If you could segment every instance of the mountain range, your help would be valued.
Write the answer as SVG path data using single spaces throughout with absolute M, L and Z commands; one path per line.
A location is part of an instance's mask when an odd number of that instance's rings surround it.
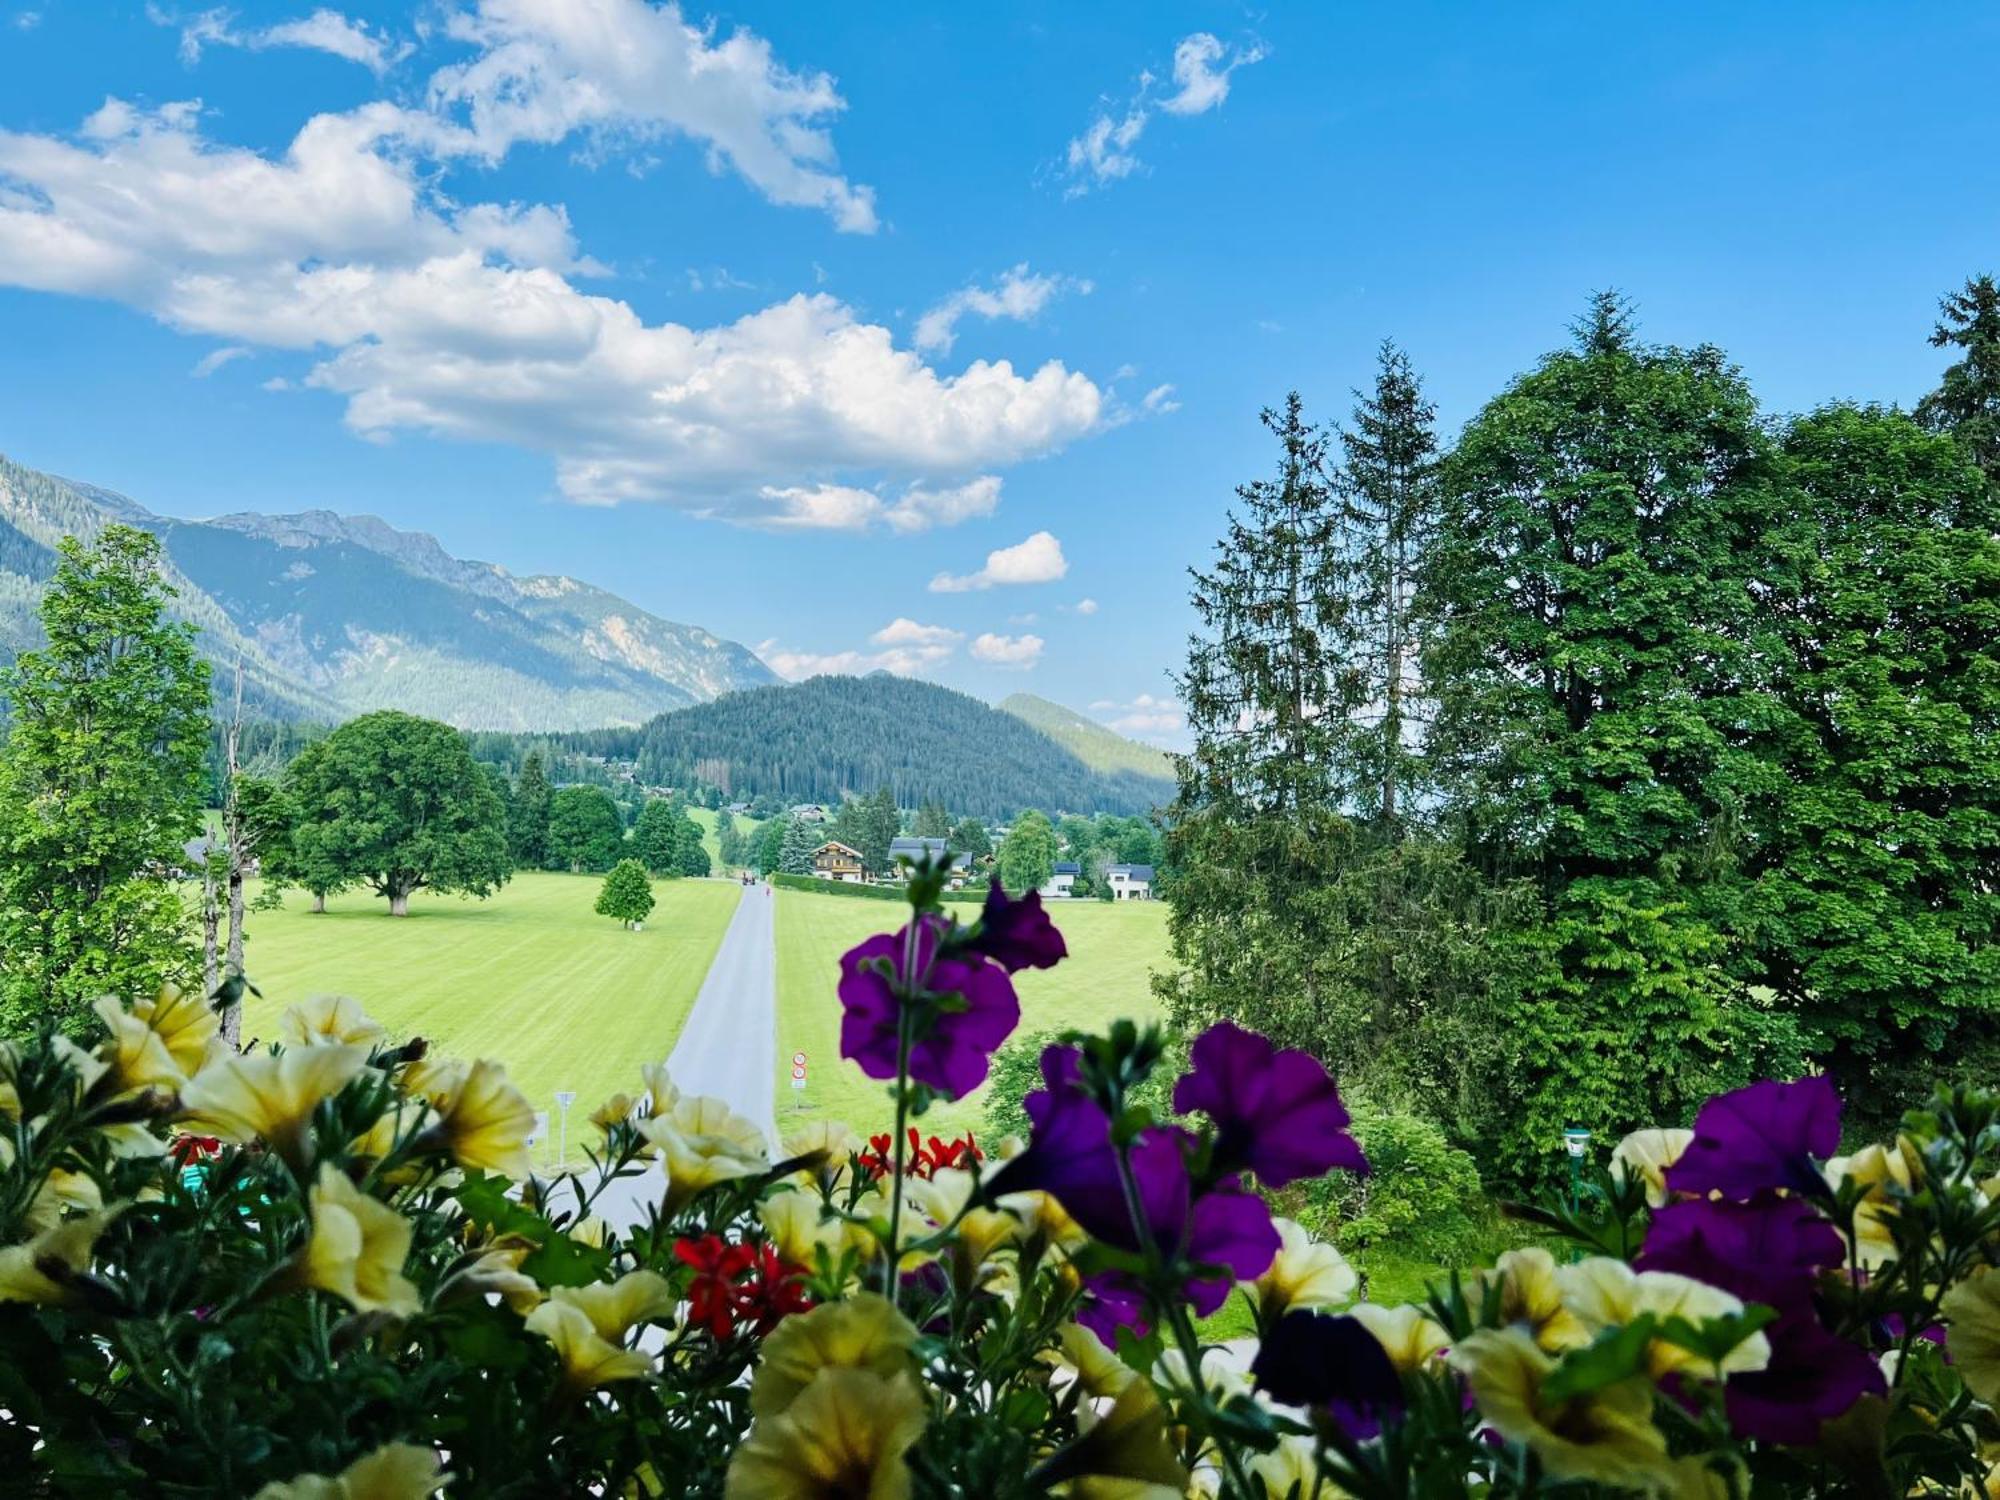
M 218 666 L 218 682 L 242 660 L 251 710 L 269 716 L 333 721 L 376 708 L 396 706 L 470 728 L 540 731 L 640 723 L 663 711 L 779 680 L 751 650 L 696 626 L 665 620 L 595 586 L 562 576 L 515 576 L 497 565 L 454 558 L 431 536 L 397 530 L 373 516 L 346 517 L 322 510 L 279 516 L 236 514 L 199 522 L 163 517 L 114 492 L 24 468 L 0 457 L 0 657 L 33 647 L 41 638 L 35 607 L 55 565 L 55 544 L 66 533 L 88 538 L 112 522 L 142 527 L 161 537 L 176 594 L 173 613 L 200 626 L 202 650 Z

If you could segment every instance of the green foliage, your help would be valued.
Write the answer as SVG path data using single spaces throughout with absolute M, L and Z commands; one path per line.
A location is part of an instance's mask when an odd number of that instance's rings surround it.
M 311 879 L 326 876 L 336 887 L 359 882 L 387 899 L 391 915 L 406 914 L 410 894 L 421 889 L 486 897 L 511 875 L 504 809 L 461 735 L 449 726 L 395 711 L 380 711 L 347 722 L 295 763 L 287 784 L 300 816 L 291 841 L 298 867 Z
M 209 734 L 208 669 L 196 656 L 193 627 L 167 622 L 163 612 L 174 591 L 161 580 L 159 543 L 144 531 L 110 525 L 90 546 L 65 537 L 40 615 L 47 645 L 19 656 L 4 680 L 12 723 L 0 766 L 0 1034 L 22 1035 L 49 1021 L 73 1031 L 84 1024 L 90 1002 L 105 992 L 148 993 L 166 981 L 199 978 L 199 955 L 190 942 L 179 894 L 161 875 L 188 863 L 181 846 L 200 831 L 202 767 Z
M 1371 1164 L 1368 1175 L 1320 1179 L 1305 1192 L 1306 1204 L 1296 1217 L 1310 1232 L 1352 1251 L 1388 1246 L 1444 1267 L 1464 1266 L 1482 1255 L 1490 1231 L 1490 1216 L 1476 1163 L 1469 1153 L 1451 1144 L 1441 1126 L 1416 1114 L 1356 1105 L 1351 1129 Z
M 623 830 L 616 803 L 604 788 L 592 786 L 567 786 L 557 789 L 550 798 L 549 861 L 552 866 L 586 874 L 607 871 L 618 859 L 623 843 Z
M 750 862 L 758 873 L 769 875 L 780 869 L 783 850 L 794 822 L 789 816 L 779 815 L 768 819 L 759 831 Z
M 770 877 L 771 883 L 780 888 L 809 892 L 818 895 L 906 904 L 907 896 L 902 886 L 827 880 L 816 876 L 775 871 Z M 984 891 L 944 891 L 939 898 L 945 902 L 977 903 L 984 900 Z
M 977 861 L 990 857 L 993 851 L 989 834 L 984 823 L 976 817 L 967 817 L 960 821 L 950 832 L 947 840 L 952 851 L 965 853 Z
M 725 868 L 737 867 L 745 863 L 745 837 L 737 827 L 732 815 L 726 808 L 718 811 L 715 830 L 720 861 Z
M 1165 751 L 1129 739 L 1068 708 L 1032 694 L 1014 692 L 995 706 L 1044 732 L 1096 772 L 1115 773 L 1123 772 L 1163 782 L 1173 778 L 1172 760 Z
M 541 868 L 548 862 L 551 789 L 539 751 L 530 751 L 522 764 L 510 812 L 509 840 L 511 853 L 517 865 L 524 868 Z
M 949 838 L 951 831 L 950 811 L 942 803 L 933 799 L 925 801 L 918 810 L 912 826 L 912 835 L 924 838 Z
M 647 871 L 659 875 L 680 875 L 686 842 L 685 830 L 695 827 L 675 802 L 665 798 L 649 798 L 643 804 L 631 830 L 632 850 Z M 695 830 L 695 841 L 699 843 L 699 831 Z
M 1052 874 L 1057 855 L 1057 845 L 1054 830 L 1046 814 L 1031 809 L 1018 817 L 999 849 L 998 868 L 1003 885 L 1017 894 L 1037 889 L 1047 883 Z
M 1929 340 L 1933 347 L 1958 349 L 1962 355 L 1945 371 L 1939 389 L 1924 398 L 1916 409 L 1916 420 L 1933 430 L 1950 434 L 1966 450 L 1991 483 L 2000 484 L 2000 286 L 1991 274 L 1971 277 L 1962 289 L 1941 298 L 1940 319 Z
M 606 876 L 594 906 L 597 914 L 609 917 L 636 929 L 654 909 L 655 900 L 646 868 L 638 859 L 626 858 L 618 862 Z
M 776 868 L 778 872 L 789 875 L 811 875 L 813 871 L 813 853 L 825 841 L 818 826 L 799 818 L 786 819 L 782 833 Z

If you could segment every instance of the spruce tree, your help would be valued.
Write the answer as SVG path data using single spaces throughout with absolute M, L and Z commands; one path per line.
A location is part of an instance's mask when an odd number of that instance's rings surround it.
M 517 866 L 530 869 L 542 868 L 549 864 L 548 832 L 551 791 L 540 752 L 531 750 L 523 761 L 510 809 L 509 838 L 511 852 Z
M 811 825 L 800 819 L 791 819 L 786 822 L 779 853 L 777 868 L 780 873 L 795 875 L 811 875 L 813 871 L 813 855 L 823 841 Z
M 1962 289 L 1941 299 L 1940 319 L 1929 340 L 1934 347 L 1961 349 L 1962 356 L 1945 370 L 1939 389 L 1924 398 L 1916 409 L 1917 420 L 1934 431 L 1950 433 L 1965 447 L 1991 484 L 2000 484 L 2000 287 L 1989 273 L 1971 278 Z

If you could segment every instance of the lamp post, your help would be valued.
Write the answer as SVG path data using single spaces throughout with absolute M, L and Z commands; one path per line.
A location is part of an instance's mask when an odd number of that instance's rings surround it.
M 1588 1151 L 1591 1135 L 1590 1130 L 1577 1126 L 1569 1126 L 1563 1131 L 1563 1145 L 1568 1158 L 1569 1176 L 1569 1208 L 1572 1215 L 1579 1211 L 1582 1188 L 1582 1163 Z

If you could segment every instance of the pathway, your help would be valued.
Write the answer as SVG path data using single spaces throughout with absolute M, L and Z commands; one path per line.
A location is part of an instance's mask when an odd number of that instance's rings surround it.
M 776 1149 L 774 1094 L 776 1067 L 774 893 L 768 885 L 746 886 L 667 1064 L 674 1081 L 684 1092 L 720 1098 L 735 1113 L 756 1122 Z M 657 1164 L 640 1177 L 623 1179 L 609 1186 L 594 1206 L 599 1217 L 623 1227 L 642 1220 L 648 1203 L 657 1203 L 664 1194 L 664 1179 Z

